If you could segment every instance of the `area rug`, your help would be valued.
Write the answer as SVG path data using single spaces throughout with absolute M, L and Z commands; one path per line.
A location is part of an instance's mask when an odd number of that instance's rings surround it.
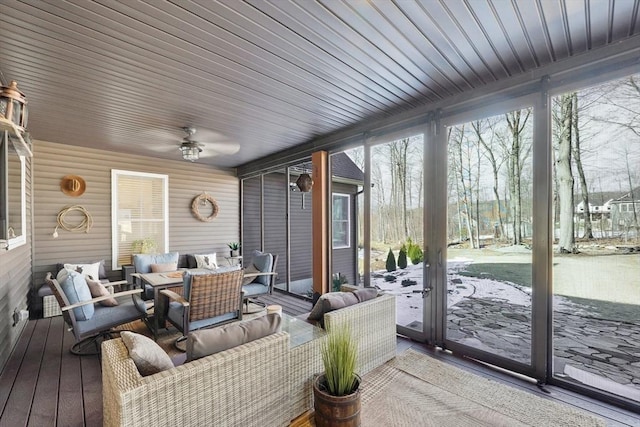
M 528 393 L 465 371 L 410 349 L 392 361 L 372 371 L 363 378 L 361 419 L 363 426 L 560 426 L 566 427 L 606 426 L 604 421 L 578 409 Z

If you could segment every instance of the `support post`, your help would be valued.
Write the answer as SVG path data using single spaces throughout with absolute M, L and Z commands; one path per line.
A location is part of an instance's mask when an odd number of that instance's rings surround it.
M 312 153 L 312 164 L 313 168 L 312 177 L 313 181 L 312 194 L 312 248 L 313 270 L 313 284 L 314 300 L 320 295 L 329 292 L 329 285 L 330 281 L 329 274 L 329 254 L 330 254 L 328 225 L 329 217 L 328 192 L 329 187 L 328 154 L 325 150 Z

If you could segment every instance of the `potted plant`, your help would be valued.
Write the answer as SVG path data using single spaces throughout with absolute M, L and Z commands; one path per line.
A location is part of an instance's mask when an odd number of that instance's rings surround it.
M 313 382 L 315 421 L 317 427 L 341 425 L 347 427 L 360 425 L 360 378 L 355 371 L 357 360 L 357 348 L 347 327 L 341 328 L 331 328 L 322 346 L 321 351 L 324 369 L 324 373 L 316 377 Z
M 239 256 L 239 254 L 240 244 L 237 242 L 232 242 L 227 244 L 230 249 L 230 255 L 231 257 L 235 257 Z

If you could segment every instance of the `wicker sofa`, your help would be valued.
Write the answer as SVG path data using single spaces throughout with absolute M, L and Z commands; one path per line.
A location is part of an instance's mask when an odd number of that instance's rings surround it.
M 388 295 L 381 295 L 374 299 L 323 314 L 325 327 L 339 326 L 345 324 L 349 326 L 358 345 L 358 373 L 362 376 L 396 356 L 396 306 L 395 297 Z M 320 355 L 321 340 L 314 340 L 291 349 L 291 373 L 290 378 L 292 390 L 291 411 L 294 417 L 303 413 L 313 407 L 313 398 L 312 381 L 313 375 L 323 371 L 322 362 Z M 305 319 L 308 314 L 298 316 L 299 319 Z
M 104 342 L 102 349 L 103 411 L 104 426 L 287 426 L 291 419 L 290 412 L 282 408 L 289 408 L 290 394 L 290 383 L 288 379 L 290 364 L 289 335 L 283 331 L 252 342 L 145 377 L 140 375 L 125 346 L 120 338 Z

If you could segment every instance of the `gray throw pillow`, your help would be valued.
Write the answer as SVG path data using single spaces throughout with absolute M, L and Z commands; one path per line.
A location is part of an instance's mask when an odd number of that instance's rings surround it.
M 172 360 L 157 343 L 151 339 L 143 335 L 127 331 L 123 331 L 120 335 L 124 343 L 128 350 L 129 355 L 135 364 L 139 372 L 143 376 L 148 376 L 174 367 Z
M 322 321 L 325 313 L 352 305 L 357 304 L 358 300 L 355 294 L 351 292 L 332 292 L 321 295 L 320 297 L 309 314 L 308 319 L 316 321 Z
M 353 294 L 357 297 L 358 301 L 359 302 L 363 302 L 372 299 L 376 298 L 378 294 L 378 290 L 376 288 L 370 287 L 365 287 L 367 288 L 358 289 L 353 291 Z
M 281 317 L 277 314 L 270 314 L 245 322 L 238 322 L 224 326 L 211 329 L 204 329 L 188 333 L 187 340 L 187 362 L 211 355 L 268 336 L 281 330 Z

